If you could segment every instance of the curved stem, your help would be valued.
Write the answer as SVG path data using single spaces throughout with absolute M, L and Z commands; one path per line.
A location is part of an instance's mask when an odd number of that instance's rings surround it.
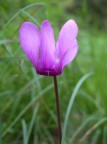
M 61 118 L 60 114 L 61 116 L 60 111 L 60 104 L 58 92 L 57 80 L 56 76 L 53 76 L 54 84 L 55 91 L 56 103 L 57 111 L 58 125 L 58 132 L 59 144 L 61 144 L 62 135 L 61 128 Z

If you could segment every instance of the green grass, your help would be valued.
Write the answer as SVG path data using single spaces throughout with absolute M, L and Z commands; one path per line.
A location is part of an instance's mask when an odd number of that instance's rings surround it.
M 61 116 L 63 132 L 63 143 L 70 144 L 76 143 L 81 144 L 107 144 L 107 98 L 106 93 L 107 81 L 106 83 L 107 67 L 106 59 L 107 53 L 107 36 L 106 31 L 100 30 L 94 25 L 89 25 L 84 21 L 83 17 L 78 15 L 68 14 L 63 8 L 63 3 L 59 7 L 57 3 L 52 5 L 44 3 L 30 3 L 30 5 L 8 14 L 11 10 L 6 10 L 5 6 L 1 5 L 3 15 L 2 19 L 0 35 L 0 144 L 56 144 L 58 139 L 57 134 L 57 120 L 53 84 L 52 77 L 48 77 L 42 76 L 37 75 L 35 69 L 28 60 L 25 55 L 20 46 L 19 41 L 19 30 L 20 26 L 23 21 L 30 21 L 34 23 L 40 27 L 41 22 L 45 19 L 49 19 L 51 22 L 55 32 L 56 40 L 61 27 L 68 19 L 73 18 L 77 21 L 79 28 L 79 33 L 78 37 L 79 49 L 78 54 L 74 61 L 65 68 L 62 75 L 58 76 L 58 83 L 61 107 Z M 93 75 L 87 79 L 86 79 L 89 75 L 86 73 L 93 73 Z M 9 14 L 11 15 L 9 18 Z

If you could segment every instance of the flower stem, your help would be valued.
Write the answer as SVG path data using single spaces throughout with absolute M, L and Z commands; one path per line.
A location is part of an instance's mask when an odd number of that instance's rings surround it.
M 57 80 L 56 76 L 53 76 L 54 84 L 55 91 L 56 103 L 57 111 L 58 125 L 58 132 L 59 144 L 61 144 L 62 135 L 61 128 L 61 118 L 60 114 L 61 116 L 60 111 L 60 104 L 58 92 Z

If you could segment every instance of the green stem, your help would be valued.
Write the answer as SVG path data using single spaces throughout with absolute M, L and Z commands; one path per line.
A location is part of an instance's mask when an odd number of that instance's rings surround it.
M 60 105 L 58 91 L 57 80 L 56 76 L 53 76 L 54 84 L 55 91 L 56 103 L 57 111 L 58 125 L 58 132 L 59 144 L 61 144 L 62 135 L 61 128 L 61 118 L 60 114 L 61 116 L 60 111 Z

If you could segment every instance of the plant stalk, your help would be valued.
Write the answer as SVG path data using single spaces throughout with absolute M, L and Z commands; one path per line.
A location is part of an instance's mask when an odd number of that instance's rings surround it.
M 59 144 L 61 144 L 62 135 L 61 126 L 61 119 L 60 106 L 60 102 L 58 92 L 57 80 L 56 76 L 53 76 L 54 84 L 55 93 L 56 101 L 57 114 L 58 124 L 58 134 Z

